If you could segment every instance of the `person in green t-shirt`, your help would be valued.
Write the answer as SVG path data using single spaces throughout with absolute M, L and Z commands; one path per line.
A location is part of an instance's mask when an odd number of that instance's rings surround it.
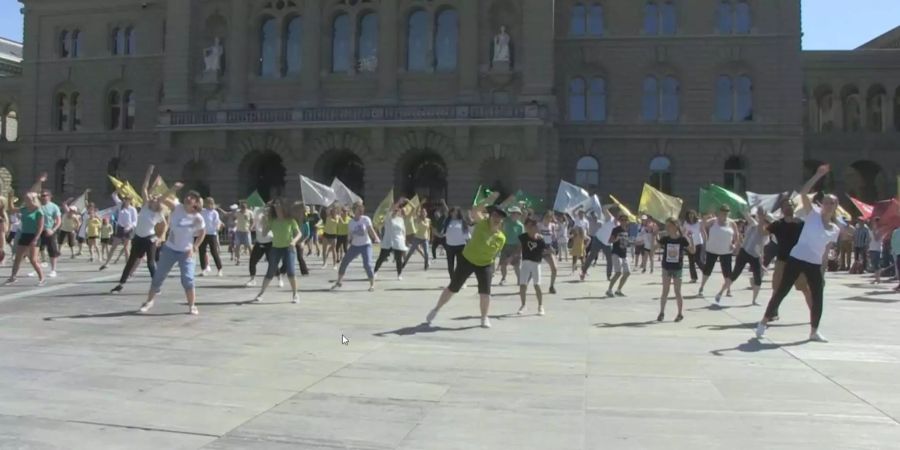
M 500 254 L 499 265 L 501 273 L 500 285 L 505 284 L 507 273 L 507 266 L 511 264 L 515 273 L 517 278 L 519 274 L 519 266 L 521 259 L 520 243 L 518 237 L 524 233 L 524 226 L 521 221 L 522 213 L 518 207 L 513 206 L 507 209 L 508 217 L 504 220 L 503 227 L 503 232 L 506 238 L 506 243 Z
M 474 273 L 477 279 L 480 298 L 481 326 L 486 329 L 491 327 L 488 312 L 490 303 L 492 270 L 494 260 L 503 247 L 507 239 L 502 230 L 503 222 L 508 214 L 500 208 L 491 207 L 487 217 L 480 211 L 473 211 L 477 222 L 474 226 L 471 238 L 463 249 L 462 256 L 458 262 L 450 283 L 442 292 L 436 306 L 429 313 L 426 318 L 426 322 L 430 325 L 441 308 L 459 291 L 470 276 Z
M 296 246 L 302 236 L 298 223 L 289 213 L 282 199 L 277 199 L 272 202 L 268 226 L 272 234 L 272 244 L 268 256 L 268 270 L 263 282 L 259 293 L 254 301 L 261 301 L 268 286 L 278 273 L 279 263 L 284 267 L 292 290 L 292 303 L 299 303 L 295 270 Z
M 6 284 L 14 283 L 23 258 L 28 258 L 38 278 L 38 286 L 44 285 L 45 280 L 38 256 L 38 246 L 41 236 L 45 229 L 46 220 L 42 211 L 38 194 L 34 192 L 30 192 L 25 195 L 24 204 L 20 211 L 21 223 L 21 230 L 17 236 L 17 244 L 11 274 Z

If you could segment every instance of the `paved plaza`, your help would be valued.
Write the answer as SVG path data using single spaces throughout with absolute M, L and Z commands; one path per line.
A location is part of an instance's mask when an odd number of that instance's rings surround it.
M 686 285 L 686 321 L 674 324 L 674 302 L 664 324 L 655 323 L 660 285 L 656 275 L 636 275 L 626 288 L 627 298 L 606 299 L 601 266 L 583 284 L 563 269 L 557 295 L 547 296 L 547 316 L 514 315 L 519 303 L 513 286 L 495 287 L 492 330 L 478 328 L 476 289 L 463 290 L 428 328 L 421 323 L 447 278 L 443 260 L 426 273 L 414 258 L 401 282 L 385 269 L 374 293 L 368 293 L 355 263 L 341 292 L 327 291 L 335 271 L 318 268 L 301 280 L 301 305 L 291 305 L 289 292 L 273 290 L 262 304 L 249 304 L 257 291 L 242 287 L 247 266 L 226 266 L 226 277 L 199 279 L 199 317 L 188 316 L 177 278 L 170 278 L 151 314 L 135 315 L 149 283 L 143 267 L 120 296 L 106 295 L 122 266 L 103 272 L 84 262 L 62 261 L 59 278 L 39 289 L 34 279 L 23 278 L 15 286 L 0 288 L 0 449 L 420 449 L 900 449 L 900 296 L 859 276 L 837 275 L 828 277 L 823 332 L 832 343 L 808 343 L 807 309 L 799 295 L 791 294 L 765 340 L 754 340 L 752 327 L 763 309 L 751 306 L 746 278 L 735 284 L 735 295 L 714 309 L 709 302 L 719 280 L 716 274 L 706 300 L 694 297 L 696 285 Z

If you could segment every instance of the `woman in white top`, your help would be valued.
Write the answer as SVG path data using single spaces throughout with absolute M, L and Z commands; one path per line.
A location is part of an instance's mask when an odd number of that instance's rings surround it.
M 204 208 L 201 213 L 205 223 L 205 235 L 199 249 L 200 257 L 201 271 L 200 276 L 203 276 L 211 270 L 208 266 L 207 251 L 209 249 L 217 269 L 217 276 L 222 277 L 222 265 L 219 253 L 219 243 L 218 232 L 223 226 L 219 213 L 216 208 L 215 200 L 211 197 L 207 197 L 204 202 Z
M 404 198 L 400 198 L 393 206 L 390 214 L 385 221 L 380 253 L 374 268 L 374 272 L 377 273 L 384 262 L 393 254 L 396 266 L 397 276 L 398 280 L 402 280 L 403 261 L 408 250 L 406 242 L 406 213 L 404 209 L 409 202 Z
M 353 206 L 353 216 L 349 223 L 349 234 L 350 244 L 340 263 L 338 278 L 332 289 L 340 288 L 350 262 L 351 262 L 357 257 L 362 257 L 364 267 L 370 284 L 369 291 L 374 291 L 374 271 L 372 265 L 372 244 L 380 242 L 370 218 L 364 215 L 365 209 L 363 203 L 359 202 Z
M 703 276 L 698 295 L 703 296 L 703 290 L 712 272 L 716 262 L 720 261 L 720 267 L 724 280 L 730 279 L 732 274 L 732 257 L 740 238 L 740 234 L 734 221 L 729 219 L 730 209 L 727 205 L 722 205 L 719 209 L 715 218 L 711 219 L 704 224 L 707 238 L 706 245 L 706 260 L 703 270 Z M 727 296 L 731 295 L 729 290 Z
M 703 270 L 704 264 L 703 252 L 706 240 L 705 230 L 696 210 L 689 210 L 686 215 L 685 220 L 682 225 L 682 235 L 691 236 L 694 242 L 695 252 L 688 254 L 689 270 L 692 283 L 696 283 L 698 279 L 697 269 Z
M 567 215 L 561 214 L 556 216 L 557 224 L 555 240 L 556 240 L 558 255 L 558 262 L 567 261 L 569 256 L 568 248 L 569 238 L 569 234 L 573 232 L 573 228 L 570 224 Z
M 815 184 L 830 171 L 830 165 L 821 165 L 816 173 L 804 186 L 800 193 L 803 210 L 808 211 L 803 228 L 797 244 L 792 249 L 779 285 L 773 293 L 764 316 L 756 328 L 756 334 L 759 339 L 764 336 L 768 322 L 775 316 L 782 301 L 789 292 L 795 281 L 801 274 L 805 276 L 812 294 L 810 341 L 828 342 L 818 331 L 823 310 L 824 278 L 822 267 L 823 260 L 829 248 L 835 245 L 840 233 L 840 228 L 836 222 L 835 212 L 838 206 L 838 199 L 833 195 L 825 195 L 821 208 L 814 207 L 807 195 Z
M 161 200 L 165 206 L 171 210 L 169 233 L 168 238 L 161 250 L 156 272 L 152 281 L 146 302 L 140 308 L 140 313 L 145 313 L 153 307 L 155 296 L 160 292 L 162 284 L 175 264 L 179 265 L 181 282 L 189 308 L 189 313 L 193 315 L 200 314 L 195 304 L 196 296 L 194 282 L 195 263 L 193 257 L 204 236 L 205 223 L 200 213 L 201 207 L 201 195 L 194 191 L 189 191 L 185 196 L 183 204 L 179 204 L 176 199 L 168 197 Z M 175 183 L 174 190 L 178 190 L 182 187 L 182 183 Z
M 448 217 L 445 221 L 442 233 L 445 237 L 444 245 L 447 261 L 448 271 L 452 280 L 455 270 L 456 262 L 460 257 L 469 237 L 469 222 L 465 217 L 461 208 L 454 207 L 449 210 Z
M 648 258 L 650 265 L 650 273 L 654 273 L 655 259 L 655 252 L 658 233 L 658 229 L 652 218 L 645 215 L 642 218 L 642 224 L 637 239 L 640 243 L 635 246 L 640 248 L 640 264 L 642 269 L 642 273 L 646 273 Z M 635 267 L 637 267 L 638 262 L 636 257 Z

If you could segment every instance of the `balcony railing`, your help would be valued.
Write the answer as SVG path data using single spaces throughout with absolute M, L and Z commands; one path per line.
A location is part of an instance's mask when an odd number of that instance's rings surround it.
M 407 124 L 411 122 L 484 122 L 530 120 L 544 121 L 550 119 L 548 107 L 539 104 L 532 103 L 515 105 L 454 105 L 408 106 L 338 107 L 325 107 L 294 109 L 268 109 L 213 111 L 183 111 L 163 113 L 160 119 L 160 127 L 177 127 L 194 128 L 242 125 L 333 125 L 345 123 L 371 122 Z

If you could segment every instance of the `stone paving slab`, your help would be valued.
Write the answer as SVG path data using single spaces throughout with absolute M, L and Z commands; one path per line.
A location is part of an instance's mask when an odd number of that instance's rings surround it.
M 475 289 L 463 290 L 442 312 L 431 328 L 421 324 L 447 279 L 442 260 L 426 273 L 414 262 L 400 282 L 384 271 L 375 293 L 369 293 L 354 266 L 344 290 L 329 292 L 334 270 L 318 268 L 301 280 L 301 305 L 292 305 L 288 291 L 275 288 L 262 304 L 249 304 L 257 291 L 242 287 L 244 267 L 226 266 L 227 277 L 199 279 L 199 318 L 187 315 L 176 278 L 170 280 L 151 314 L 135 315 L 149 281 L 141 271 L 120 296 L 104 294 L 116 283 L 116 268 L 102 273 L 84 262 L 66 260 L 58 278 L 42 289 L 26 278 L 0 293 L 0 449 L 562 449 L 900 449 L 900 331 L 900 296 L 887 285 L 873 286 L 866 277 L 829 274 L 822 331 L 833 341 L 827 344 L 808 343 L 808 313 L 802 299 L 792 293 L 782 308 L 782 318 L 760 342 L 752 334 L 763 307 L 751 306 L 744 279 L 719 307 L 696 295 L 696 285 L 685 284 L 686 320 L 676 325 L 673 301 L 665 323 L 655 323 L 660 285 L 657 275 L 636 274 L 625 288 L 628 297 L 606 299 L 601 266 L 582 284 L 563 269 L 558 285 L 559 295 L 546 295 L 548 315 L 539 317 L 531 294 L 528 315 L 517 316 L 516 286 L 495 286 L 491 330 L 479 329 Z M 342 333 L 352 339 L 348 347 L 340 344 Z M 717 274 L 706 291 L 718 288 Z

